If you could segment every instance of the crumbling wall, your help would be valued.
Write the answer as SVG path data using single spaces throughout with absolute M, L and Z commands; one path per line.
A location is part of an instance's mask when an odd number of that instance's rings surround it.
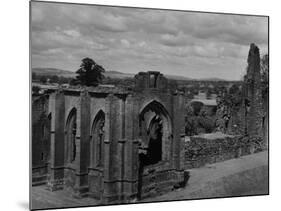
M 184 103 L 182 93 L 176 92 L 167 88 L 167 80 L 158 72 L 149 72 L 136 75 L 136 86 L 134 90 L 126 91 L 118 89 L 92 88 L 74 89 L 70 88 L 58 90 L 50 96 L 50 111 L 52 112 L 51 149 L 52 154 L 50 162 L 51 169 L 48 173 L 48 189 L 54 191 L 60 189 L 66 189 L 74 195 L 78 197 L 88 196 L 100 199 L 105 203 L 127 202 L 134 199 L 162 193 L 172 189 L 184 180 L 184 152 L 182 135 L 184 130 L 184 119 L 183 115 Z M 140 154 L 143 138 L 140 134 L 140 115 L 143 110 L 155 113 L 162 118 L 163 127 L 170 128 L 169 132 L 163 131 L 161 142 L 161 160 L 154 164 L 146 165 L 141 172 L 140 163 Z M 100 148 L 102 152 L 101 165 L 93 165 L 97 152 L 96 148 L 90 147 L 96 142 L 92 132 L 93 122 L 100 111 L 104 112 L 104 138 Z M 72 111 L 75 111 L 75 123 L 75 131 L 73 126 L 68 126 L 68 120 L 72 118 Z
M 248 56 L 247 63 L 248 61 L 247 72 L 244 77 L 244 81 L 241 88 L 235 90 L 224 91 L 218 99 L 218 103 L 217 118 L 216 122 L 217 124 L 217 130 L 227 134 L 246 136 L 255 141 L 259 140 L 261 143 L 266 136 L 268 128 L 265 123 L 263 124 L 266 120 L 264 113 L 268 113 L 268 108 L 263 108 L 262 105 L 261 79 L 260 60 L 259 48 L 255 44 L 251 44 Z
M 32 97 L 32 176 L 32 181 L 33 185 L 38 185 L 46 182 L 47 175 L 47 170 L 50 153 L 50 116 L 48 116 L 48 95 L 38 95 Z
M 195 136 L 190 137 L 189 141 L 185 143 L 185 167 L 186 169 L 202 167 L 204 165 L 213 163 L 220 162 L 256 152 L 260 150 L 257 146 L 257 143 L 251 141 L 247 138 L 249 137 L 233 136 L 220 133 L 214 133 L 212 134 L 207 134 Z
M 245 88 L 245 100 L 247 100 L 248 104 L 247 110 L 246 113 L 246 126 L 247 128 L 246 133 L 252 138 L 262 138 L 262 108 L 261 89 L 261 85 L 260 62 L 260 58 L 259 49 L 255 44 L 251 44 L 249 53 L 248 57 L 248 61 L 247 74 L 245 78 L 244 84 Z
M 136 87 L 134 95 L 133 93 L 134 107 L 134 115 L 135 119 L 133 132 L 135 137 L 139 140 L 140 146 L 139 151 L 141 158 L 145 157 L 145 153 L 148 148 L 145 138 L 146 137 L 142 127 L 141 114 L 147 115 L 147 120 L 153 112 L 162 118 L 163 127 L 166 127 L 162 138 L 162 153 L 161 160 L 154 164 L 145 165 L 139 160 L 138 193 L 138 198 L 144 198 L 161 194 L 171 190 L 180 183 L 184 181 L 184 159 L 183 140 L 181 136 L 184 132 L 184 116 L 182 115 L 184 111 L 184 100 L 183 93 L 177 92 L 167 87 L 167 80 L 158 72 L 148 72 L 146 73 L 139 73 L 136 77 Z M 152 83 L 156 77 L 157 84 Z M 145 84 L 142 89 L 138 86 Z

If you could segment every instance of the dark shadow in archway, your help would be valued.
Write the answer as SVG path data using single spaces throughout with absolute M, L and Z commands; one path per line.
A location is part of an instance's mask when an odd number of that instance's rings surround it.
M 76 122 L 77 116 L 77 112 L 76 108 L 73 108 L 70 112 L 67 119 L 66 128 L 66 162 L 69 163 L 73 163 L 76 157 L 76 141 L 75 143 L 76 135 L 77 124 Z
M 138 185 L 138 196 L 137 194 L 138 199 L 142 199 L 141 198 L 143 183 L 143 173 L 145 167 L 151 165 L 156 164 L 163 160 L 163 144 L 168 141 L 171 134 L 171 122 L 167 111 L 164 106 L 160 103 L 156 101 L 151 101 L 141 112 L 139 118 L 139 124 L 141 143 L 139 157 L 139 169 L 138 176 L 139 180 Z
M 96 166 L 102 166 L 103 164 L 103 148 L 104 134 L 105 114 L 101 109 L 97 114 L 94 120 L 91 131 L 91 145 L 90 143 L 91 149 L 90 151 L 91 155 L 91 159 L 90 163 L 91 167 Z
M 162 128 L 163 130 L 162 122 L 163 120 L 157 115 L 151 120 L 148 132 L 149 139 L 147 151 L 146 160 L 144 164 L 144 165 L 148 165 L 158 163 L 162 158 L 162 139 L 163 133 Z

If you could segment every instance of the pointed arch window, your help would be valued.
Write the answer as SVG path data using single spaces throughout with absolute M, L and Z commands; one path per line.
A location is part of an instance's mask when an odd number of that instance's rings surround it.
M 99 167 L 103 166 L 103 145 L 105 133 L 104 127 L 105 123 L 105 114 L 101 109 L 97 114 L 95 118 L 92 126 L 91 137 L 91 166 L 94 166 Z
M 75 108 L 73 108 L 70 113 L 67 120 L 66 131 L 66 149 L 67 161 L 71 163 L 75 161 L 76 157 L 76 140 L 77 120 L 77 112 Z
M 141 149 L 142 154 L 141 157 L 141 161 L 142 165 L 146 165 L 155 164 L 161 161 L 169 160 L 170 152 L 169 148 L 171 147 L 172 129 L 171 120 L 167 111 L 164 106 L 160 103 L 154 100 L 148 104 L 141 110 L 139 122 L 141 143 Z

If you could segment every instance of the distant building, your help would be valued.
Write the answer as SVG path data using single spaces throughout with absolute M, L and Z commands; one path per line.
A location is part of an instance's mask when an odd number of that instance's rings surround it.
M 98 86 L 100 87 L 113 88 L 115 87 L 115 85 L 109 84 L 99 84 Z
M 199 91 L 197 95 L 194 95 L 194 99 L 206 99 L 207 94 L 206 96 L 206 92 L 202 91 Z

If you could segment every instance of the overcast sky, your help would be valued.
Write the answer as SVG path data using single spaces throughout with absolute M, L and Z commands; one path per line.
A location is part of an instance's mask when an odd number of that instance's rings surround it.
M 112 7 L 66 4 L 32 2 L 31 16 L 32 62 L 32 67 L 50 67 L 74 71 L 78 69 L 82 58 L 90 57 L 106 69 L 128 73 L 136 73 L 140 71 L 160 71 L 166 74 L 180 75 L 193 78 L 203 78 L 216 77 L 225 79 L 238 80 L 244 74 L 247 63 L 247 56 L 250 43 L 254 43 L 259 46 L 261 55 L 268 53 L 268 19 L 264 17 L 229 15 L 187 12 Z

